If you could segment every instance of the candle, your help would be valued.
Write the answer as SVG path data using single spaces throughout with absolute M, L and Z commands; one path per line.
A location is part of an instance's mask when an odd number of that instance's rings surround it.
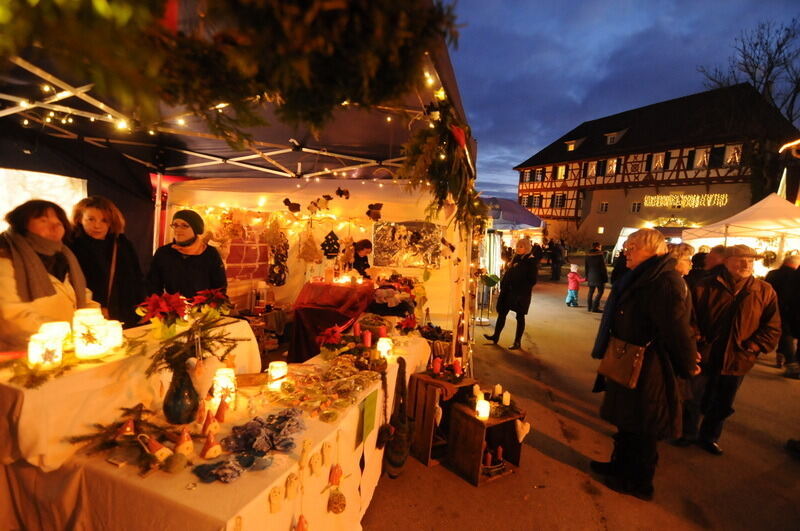
M 382 325 L 378 327 L 378 334 L 380 338 L 386 337 L 387 335 L 387 330 L 386 326 Z
M 459 377 L 462 373 L 461 359 L 459 358 L 455 358 L 453 364 L 453 368 L 454 374 Z
M 377 342 L 376 347 L 381 356 L 385 358 L 388 358 L 392 350 L 393 344 L 392 340 L 387 337 L 380 337 Z
M 494 387 L 493 397 L 499 397 L 503 394 L 503 389 L 501 384 L 496 384 Z
M 372 335 L 371 331 L 367 330 L 365 330 L 362 334 L 362 342 L 364 347 L 369 348 L 372 346 Z
M 29 366 L 39 365 L 42 368 L 52 368 L 61 364 L 63 355 L 63 338 L 57 336 L 39 333 L 31 335 L 28 344 L 27 362 Z
M 483 399 L 478 399 L 476 402 L 476 408 L 477 418 L 481 420 L 486 420 L 489 418 L 490 410 L 490 403 Z
M 484 454 L 483 464 L 487 467 L 492 465 L 492 455 L 491 453 L 488 449 Z
M 268 388 L 274 391 L 280 390 L 281 384 L 288 374 L 288 364 L 283 361 L 274 361 L 269 363 L 268 369 L 269 381 Z
M 106 346 L 110 349 L 118 348 L 122 346 L 124 342 L 123 330 L 121 321 L 111 320 L 109 321 L 105 321 L 103 328 L 105 338 Z
M 356 283 L 359 285 L 363 284 L 364 281 L 362 277 L 360 277 L 356 279 Z
M 437 357 L 433 359 L 432 366 L 432 370 L 435 374 L 439 374 L 441 371 L 442 363 L 442 359 Z
M 71 331 L 70 323 L 65 321 L 60 321 L 58 322 L 50 322 L 42 324 L 39 329 L 38 333 L 46 335 L 53 338 L 59 337 L 63 341 L 70 335 Z
M 353 335 L 357 337 L 361 336 L 361 329 L 360 322 L 355 322 L 353 326 L 353 330 L 352 331 Z
M 73 338 L 75 346 L 75 352 L 78 359 L 89 359 L 101 356 L 106 352 L 107 348 L 104 340 L 105 332 L 104 326 L 105 320 L 99 308 L 84 308 L 75 311 L 73 317 Z
M 213 396 L 211 406 L 211 410 L 216 410 L 219 405 L 220 401 L 224 398 L 230 409 L 235 409 L 236 401 L 236 378 L 234 369 L 225 367 L 217 369 L 213 378 Z
M 510 392 L 506 391 L 502 393 L 502 405 L 505 406 L 510 406 L 511 398 Z
M 503 461 L 503 448 L 502 446 L 498 446 L 496 450 L 496 455 L 498 463 Z
M 478 383 L 477 385 L 477 383 L 473 385 L 473 395 L 477 398 L 483 398 L 483 394 Z

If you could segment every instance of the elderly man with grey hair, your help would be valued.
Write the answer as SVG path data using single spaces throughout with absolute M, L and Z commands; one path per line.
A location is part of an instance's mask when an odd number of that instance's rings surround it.
M 781 367 L 785 360 L 786 367 L 784 376 L 792 378 L 800 378 L 800 365 L 797 360 L 796 353 L 796 339 L 799 331 L 795 330 L 797 323 L 794 322 L 797 302 L 797 295 L 796 288 L 798 280 L 798 274 L 797 270 L 800 265 L 800 255 L 794 254 L 785 257 L 780 267 L 767 273 L 765 279 L 773 288 L 777 294 L 779 310 L 782 324 L 782 330 L 777 350 L 777 368 Z
M 758 355 L 771 352 L 776 348 L 781 332 L 781 325 L 776 294 L 768 283 L 753 277 L 753 264 L 758 254 L 747 245 L 733 245 L 725 249 L 723 268 L 719 273 L 700 282 L 692 288 L 692 293 L 698 330 L 702 372 L 692 380 L 693 400 L 685 403 L 683 438 L 678 441 L 681 446 L 693 441 L 713 455 L 722 455 L 723 451 L 718 443 L 726 419 L 734 413 L 733 404 L 738 389 L 744 377 L 753 367 Z M 703 417 L 698 431 L 699 416 Z

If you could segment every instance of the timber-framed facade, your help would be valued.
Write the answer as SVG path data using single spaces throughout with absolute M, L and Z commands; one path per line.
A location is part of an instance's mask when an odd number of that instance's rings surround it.
M 608 244 L 614 242 L 622 227 L 661 226 L 697 226 L 717 221 L 749 206 L 751 171 L 746 163 L 755 145 L 769 153 L 776 153 L 784 139 L 797 135 L 797 130 L 750 86 L 743 84 L 660 103 L 583 123 L 514 169 L 519 171 L 518 201 L 550 225 L 550 233 L 555 236 L 570 224 Z

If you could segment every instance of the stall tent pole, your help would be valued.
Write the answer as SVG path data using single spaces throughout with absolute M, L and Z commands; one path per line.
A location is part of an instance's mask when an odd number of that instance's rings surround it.
M 162 194 L 161 190 L 162 184 L 162 174 L 159 170 L 157 174 L 155 196 L 154 218 L 153 233 L 153 254 L 158 249 L 160 238 L 160 230 L 161 208 L 162 204 L 161 200 Z
M 785 250 L 785 234 L 781 233 L 778 249 L 777 256 L 776 264 L 780 267 L 783 262 Z
M 724 229 L 724 241 L 723 245 L 727 248 L 728 230 L 729 225 L 725 223 Z

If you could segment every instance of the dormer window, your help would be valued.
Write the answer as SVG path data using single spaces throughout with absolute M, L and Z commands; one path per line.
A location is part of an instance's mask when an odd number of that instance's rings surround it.
M 622 130 L 608 133 L 605 133 L 606 141 L 606 145 L 614 145 L 620 140 L 627 130 L 627 129 Z
M 575 151 L 576 143 L 575 141 L 569 141 L 571 142 L 566 142 L 567 150 L 569 152 Z

